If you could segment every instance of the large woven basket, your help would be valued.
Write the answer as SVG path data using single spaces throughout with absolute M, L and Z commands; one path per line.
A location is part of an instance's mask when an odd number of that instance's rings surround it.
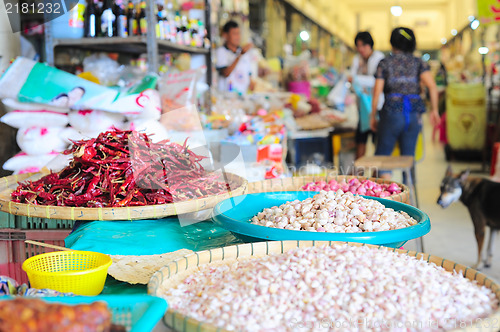
M 279 191 L 293 191 L 302 190 L 303 186 L 310 182 L 323 181 L 327 182 L 333 179 L 339 182 L 343 180 L 349 181 L 354 178 L 358 178 L 360 181 L 368 179 L 381 184 L 391 184 L 393 181 L 377 178 L 370 178 L 358 176 L 352 176 L 338 175 L 336 176 L 308 176 L 284 178 L 273 179 L 256 182 L 250 182 L 248 185 L 248 193 L 274 192 Z M 410 202 L 410 189 L 404 184 L 396 183 L 404 190 L 399 194 L 393 195 L 385 198 L 409 204 Z
M 37 180 L 45 174 L 37 173 L 27 173 L 25 174 L 8 176 L 0 179 L 0 210 L 11 214 L 32 217 L 37 217 L 51 219 L 82 220 L 124 220 L 153 219 L 182 214 L 196 212 L 213 208 L 219 202 L 228 198 L 245 194 L 247 191 L 247 183 L 246 179 L 231 173 L 225 173 L 225 179 L 220 180 L 228 182 L 231 190 L 223 194 L 210 196 L 198 199 L 168 204 L 112 208 L 90 208 L 70 207 L 48 206 L 11 202 L 11 193 L 18 186 L 18 182 L 29 180 Z
M 176 287 L 189 275 L 197 271 L 199 266 L 212 263 L 219 264 L 223 261 L 233 261 L 239 258 L 260 257 L 277 253 L 283 253 L 298 247 L 305 248 L 315 246 L 340 244 L 345 242 L 309 241 L 274 241 L 270 242 L 251 243 L 197 252 L 177 260 L 164 267 L 153 275 L 148 285 L 148 293 L 152 295 L 162 297 L 168 289 Z M 410 255 L 442 267 L 448 271 L 462 271 L 465 277 L 471 280 L 476 280 L 479 285 L 484 285 L 493 290 L 500 301 L 500 286 L 478 271 L 442 258 L 412 251 L 390 249 L 399 253 Z M 169 327 L 177 331 L 188 332 L 201 331 L 214 332 L 223 330 L 210 324 L 201 322 L 181 314 L 169 308 L 164 317 L 164 323 Z M 483 319 L 473 326 L 469 326 L 468 331 L 495 331 L 499 330 L 493 323 L 500 321 L 500 308 L 487 319 Z M 381 247 L 357 243 L 347 243 L 353 246 L 368 246 L 376 248 Z

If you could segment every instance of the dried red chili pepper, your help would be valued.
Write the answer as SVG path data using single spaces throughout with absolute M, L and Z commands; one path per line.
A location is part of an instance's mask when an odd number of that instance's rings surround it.
M 17 202 L 46 205 L 89 207 L 113 207 L 163 204 L 210 195 L 220 194 L 229 188 L 226 183 L 218 181 L 215 175 L 209 175 L 199 163 L 206 157 L 197 155 L 187 147 L 187 140 L 181 145 L 165 140 L 154 144 L 146 134 L 129 131 L 112 130 L 101 134 L 95 139 L 76 141 L 70 149 L 63 153 L 74 155 L 70 166 L 57 173 L 52 173 L 36 181 L 21 183 L 11 196 L 13 201 Z

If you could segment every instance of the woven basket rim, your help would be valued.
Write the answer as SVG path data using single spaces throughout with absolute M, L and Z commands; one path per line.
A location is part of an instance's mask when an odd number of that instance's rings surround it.
M 10 214 L 51 219 L 82 220 L 124 220 L 155 219 L 187 213 L 196 212 L 212 208 L 219 202 L 227 198 L 242 195 L 246 193 L 248 186 L 247 180 L 242 177 L 232 173 L 226 172 L 224 176 L 236 186 L 225 194 L 213 195 L 202 198 L 174 203 L 156 205 L 117 207 L 94 208 L 74 207 L 64 207 L 44 205 L 37 205 L 13 202 L 6 198 L 14 189 L 20 181 L 24 181 L 33 176 L 41 177 L 46 174 L 38 173 L 28 173 L 0 178 L 0 191 L 5 197 L 0 197 L 0 211 L 6 212 Z
M 408 202 L 410 195 L 410 189 L 407 185 L 390 180 L 379 178 L 350 175 L 324 175 L 320 176 L 314 175 L 308 176 L 297 176 L 286 178 L 271 179 L 248 183 L 248 193 L 255 193 L 275 191 L 280 191 L 280 188 L 284 191 L 298 190 L 302 190 L 302 186 L 306 185 L 307 183 L 321 181 L 327 182 L 333 179 L 337 181 L 348 180 L 355 178 L 362 180 L 370 180 L 379 183 L 388 184 L 395 183 L 403 189 L 400 193 L 383 198 L 404 202 Z M 287 186 L 292 186 L 292 188 L 284 189 Z
M 484 285 L 493 291 L 500 303 L 500 285 L 495 282 L 484 274 L 474 269 L 438 256 L 408 250 L 404 250 L 375 245 L 351 242 L 331 241 L 271 241 L 267 242 L 263 242 L 240 244 L 197 252 L 185 256 L 176 260 L 165 266 L 154 274 L 148 284 L 148 293 L 154 296 L 163 297 L 157 293 L 165 282 L 170 279 L 181 273 L 196 269 L 197 267 L 226 260 L 243 258 L 258 257 L 272 253 L 280 253 L 297 248 L 301 248 L 324 245 L 347 244 L 351 246 L 366 246 L 379 249 L 384 248 L 398 253 L 416 257 L 418 259 L 426 260 L 429 264 L 433 263 L 444 268 L 447 272 L 457 271 L 455 272 L 463 271 L 463 277 L 476 282 L 480 285 Z M 184 331 L 188 331 L 187 327 L 189 326 L 199 331 L 227 331 L 207 323 L 201 322 L 195 319 L 168 308 L 163 320 L 166 326 L 173 327 L 168 324 L 167 320 L 171 319 L 174 326 L 176 321 L 181 320 Z M 488 317 L 482 320 L 489 319 L 500 320 L 500 307 Z M 209 254 L 209 262 L 200 264 L 200 257 Z M 236 250 L 236 257 L 226 255 L 226 252 L 235 248 Z M 251 255 L 245 254 L 240 256 L 240 252 L 248 251 L 248 247 L 251 247 Z M 265 247 L 266 253 L 260 256 L 257 251 Z M 482 331 L 491 331 L 489 329 L 479 326 L 475 326 Z M 293 244 L 297 245 L 285 250 L 284 246 Z M 193 260 L 198 263 L 195 265 L 189 265 L 189 260 Z M 477 330 L 472 328 L 467 328 L 464 330 Z M 465 329 L 458 329 L 452 331 L 462 331 Z M 440 265 L 434 263 L 441 261 Z

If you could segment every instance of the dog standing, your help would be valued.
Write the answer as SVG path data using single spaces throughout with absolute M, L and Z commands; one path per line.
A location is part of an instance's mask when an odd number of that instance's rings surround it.
M 456 176 L 452 174 L 451 167 L 448 167 L 444 178 L 441 184 L 441 193 L 438 199 L 437 203 L 444 208 L 459 200 L 467 207 L 474 225 L 475 235 L 478 247 L 478 258 L 477 262 L 473 267 L 477 269 L 481 267 L 482 263 L 482 250 L 484 241 L 486 226 L 490 226 L 490 236 L 487 251 L 487 257 L 485 262 L 485 267 L 491 266 L 493 253 L 493 247 L 494 239 L 500 228 L 500 183 L 495 182 L 482 178 L 469 177 L 469 170 L 465 171 Z

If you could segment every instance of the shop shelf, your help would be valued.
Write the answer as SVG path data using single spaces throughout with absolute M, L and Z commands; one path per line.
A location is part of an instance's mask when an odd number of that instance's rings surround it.
M 64 239 L 69 235 L 70 230 L 30 230 L 8 229 L 0 229 L 0 275 L 6 275 L 22 283 L 28 283 L 28 279 L 26 274 L 21 267 L 23 262 L 28 258 L 43 253 L 55 251 L 55 250 L 25 243 L 24 240 L 32 240 L 64 247 L 65 245 Z
M 95 51 L 112 52 L 135 54 L 147 53 L 147 40 L 146 36 L 133 36 L 128 38 L 117 37 L 105 38 L 107 37 L 93 38 L 69 39 L 53 39 L 53 47 L 67 47 L 83 49 Z M 204 48 L 181 45 L 165 40 L 158 39 L 157 41 L 159 51 L 163 53 L 172 52 L 182 52 L 196 54 L 208 54 L 209 50 Z

